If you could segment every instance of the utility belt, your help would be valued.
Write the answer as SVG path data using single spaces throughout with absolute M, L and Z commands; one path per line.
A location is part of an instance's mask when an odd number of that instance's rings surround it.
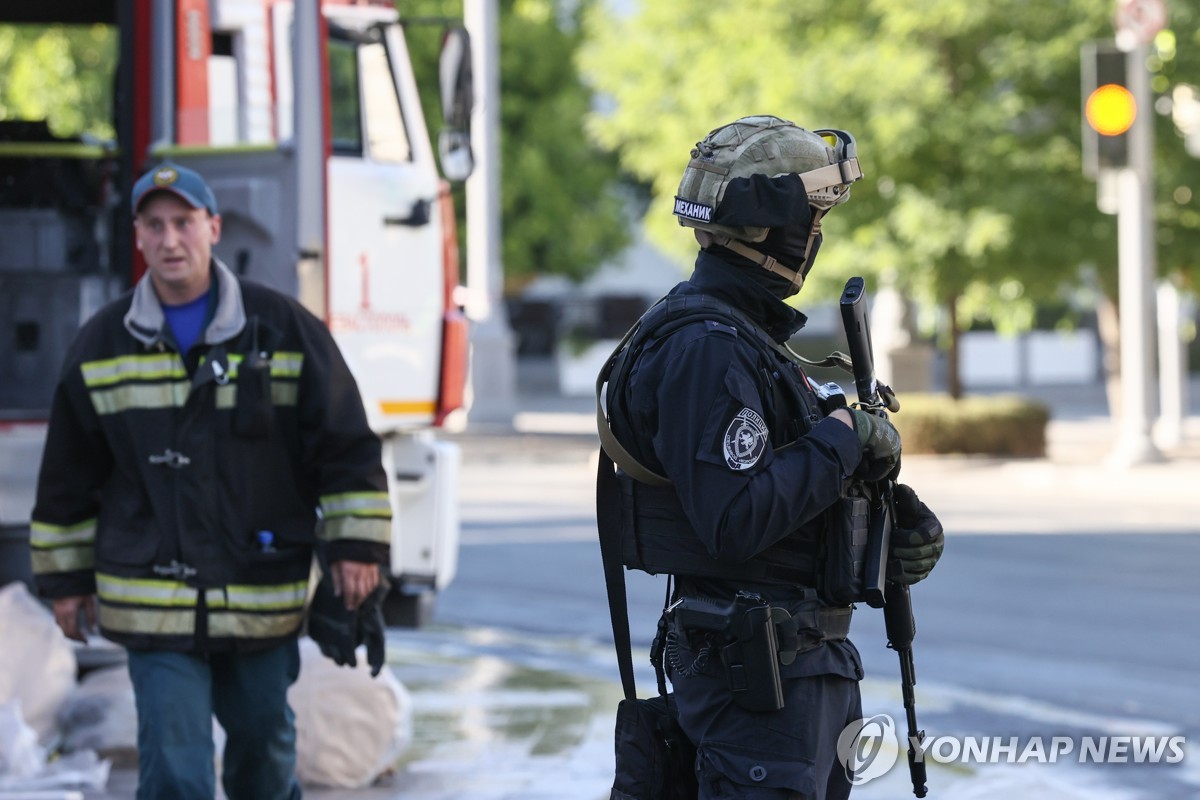
M 697 674 L 707 663 L 714 647 L 719 650 L 734 701 L 747 711 L 762 712 L 777 711 L 785 706 L 779 666 L 793 663 L 798 654 L 814 649 L 824 641 L 845 639 L 848 635 L 852 613 L 852 607 L 821 607 L 815 597 L 796 612 L 770 605 L 759 594 L 740 592 L 729 602 L 703 597 L 680 597 L 664 611 L 654 649 L 664 655 L 672 673 L 685 677 Z M 678 650 L 680 644 L 697 654 L 691 664 L 684 664 Z

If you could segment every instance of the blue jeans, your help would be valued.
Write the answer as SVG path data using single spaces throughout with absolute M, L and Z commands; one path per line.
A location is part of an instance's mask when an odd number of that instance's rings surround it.
M 248 654 L 224 653 L 203 657 L 174 652 L 129 651 L 128 666 L 134 690 L 138 720 L 139 778 L 137 800 L 214 800 L 215 790 L 212 718 L 214 714 L 228 735 L 223 757 L 222 785 L 229 800 L 299 800 L 301 793 L 295 777 L 295 741 L 294 715 L 287 703 L 287 689 L 298 677 L 300 664 L 297 643 L 293 640 L 268 650 Z

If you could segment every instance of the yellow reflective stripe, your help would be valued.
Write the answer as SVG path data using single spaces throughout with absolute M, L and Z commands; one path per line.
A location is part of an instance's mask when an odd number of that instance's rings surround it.
M 33 548 L 53 548 L 71 545 L 88 544 L 94 542 L 96 531 L 96 517 L 68 526 L 62 526 L 33 521 L 31 525 L 30 541 Z
M 298 385 L 294 383 L 281 383 L 273 381 L 271 385 L 272 403 L 277 406 L 296 406 L 298 402 Z M 224 410 L 235 408 L 237 403 L 237 386 L 231 383 L 217 388 L 215 398 L 216 409 Z
M 340 494 L 321 496 L 319 500 L 323 517 L 327 520 L 333 518 L 344 516 L 366 516 L 391 518 L 391 507 L 389 497 L 386 492 L 350 492 Z
M 380 518 L 348 517 L 340 517 L 325 520 L 321 528 L 321 538 L 328 541 L 344 539 L 355 539 L 387 544 L 391 539 L 391 524 L 389 520 Z
M 413 400 L 409 401 L 399 400 L 380 400 L 379 406 L 382 413 L 386 415 L 400 415 L 431 414 L 436 411 L 436 400 Z
M 168 378 L 187 378 L 186 371 L 182 361 L 177 354 L 153 354 L 149 355 L 128 356 L 82 363 L 81 368 L 85 383 L 89 387 L 108 385 L 129 380 L 147 381 Z
M 303 620 L 303 610 L 277 614 L 261 614 L 233 611 L 213 612 L 208 615 L 208 632 L 211 637 L 261 638 L 275 638 L 289 635 L 298 630 Z
M 297 352 L 281 351 L 273 354 L 271 361 L 271 373 L 273 377 L 299 377 L 303 368 L 304 354 Z
M 206 593 L 206 602 L 209 608 L 221 608 L 265 611 L 303 609 L 307 598 L 308 582 L 307 579 L 286 584 L 257 586 L 251 585 L 228 585 L 222 589 L 209 589 Z
M 196 616 L 196 609 L 174 610 L 114 607 L 105 603 L 102 598 L 99 607 L 99 623 L 102 628 L 116 632 L 155 635 L 191 635 L 195 634 Z
M 185 404 L 189 390 L 189 385 L 187 381 L 159 384 L 127 384 L 108 390 L 95 390 L 91 392 L 91 397 L 96 413 L 102 415 L 119 413 L 132 409 L 154 409 L 176 407 L 181 407 Z
M 199 594 L 197 590 L 181 582 L 151 579 L 122 578 L 101 573 L 96 573 L 97 593 L 102 600 L 150 606 L 196 606 Z
M 283 406 L 296 406 L 298 402 L 299 388 L 298 384 L 294 383 L 277 382 L 273 381 L 271 387 L 272 401 L 274 405 Z
M 300 376 L 304 358 L 303 354 L 295 352 L 277 352 L 271 357 L 270 362 L 271 367 L 270 371 L 272 378 L 296 378 Z M 231 378 L 235 378 L 238 373 L 240 364 L 245 360 L 245 356 L 241 354 L 228 354 L 228 373 Z M 205 356 L 200 359 L 200 365 L 205 364 Z
M 68 546 L 49 549 L 32 548 L 31 553 L 32 568 L 35 575 L 90 569 L 94 568 L 94 548 L 90 545 L 82 546 Z

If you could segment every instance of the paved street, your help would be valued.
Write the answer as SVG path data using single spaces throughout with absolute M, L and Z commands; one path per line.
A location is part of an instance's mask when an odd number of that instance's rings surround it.
M 1200 476 L 1200 418 L 1190 417 L 1187 441 L 1167 462 L 1123 470 L 1105 466 L 1113 430 L 1108 419 L 1083 409 L 1052 422 L 1050 458 L 1016 461 L 975 458 L 906 457 L 903 476 L 939 514 L 948 532 L 947 552 L 934 576 L 913 591 L 919 631 L 916 646 L 920 724 L 933 736 L 1058 736 L 1185 735 L 1190 757 L 1182 764 L 930 764 L 930 797 L 963 799 L 1022 796 L 1023 800 L 1182 800 L 1200 795 L 1200 713 L 1200 628 L 1196 613 L 1195 564 L 1200 563 L 1200 526 L 1193 519 Z M 419 632 L 392 631 L 389 662 L 413 695 L 416 738 L 395 773 L 381 785 L 365 790 L 310 790 L 305 796 L 325 800 L 602 800 L 611 781 L 612 713 L 619 695 L 594 527 L 594 442 L 585 402 L 561 401 L 518 416 L 519 434 L 455 436 L 463 448 L 463 544 L 458 578 L 438 602 L 433 625 Z M 880 613 L 861 608 L 851 630 L 865 663 L 864 712 L 902 720 L 895 655 L 885 648 Z M 627 572 L 636 648 L 645 649 L 663 598 L 661 580 Z M 860 800 L 911 796 L 903 766 L 854 792 Z M 107 798 L 129 797 L 130 774 L 115 773 Z M 652 691 L 652 672 L 639 663 L 642 694 Z

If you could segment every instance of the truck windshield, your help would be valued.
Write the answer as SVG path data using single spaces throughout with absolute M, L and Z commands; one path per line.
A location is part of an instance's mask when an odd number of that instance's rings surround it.
M 114 138 L 113 100 L 119 38 L 114 27 L 98 25 L 0 25 L 0 92 L 0 123 L 33 123 L 25 127 L 30 137 L 37 134 L 61 141 L 109 142 Z

